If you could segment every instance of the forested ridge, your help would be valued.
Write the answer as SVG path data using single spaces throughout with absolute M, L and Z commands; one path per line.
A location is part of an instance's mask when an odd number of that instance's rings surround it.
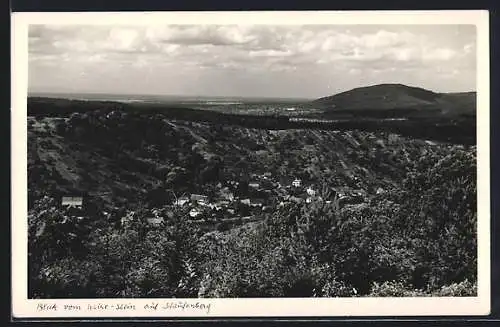
M 29 297 L 190 297 L 359 296 L 476 295 L 476 146 L 443 143 L 386 133 L 355 130 L 288 129 L 284 130 L 257 129 L 212 122 L 192 122 L 156 114 L 110 110 L 74 113 L 66 117 L 46 117 L 28 118 L 29 264 Z M 60 197 L 69 194 L 83 194 L 87 203 L 84 213 L 76 214 L 60 206 Z M 189 194 L 202 194 L 212 206 L 199 207 L 200 215 L 190 216 L 193 205 L 174 205 L 176 199 Z M 158 226 L 147 223 L 150 217 L 162 218 Z M 242 218 L 249 216 L 258 218 L 247 224 Z M 292 180 L 301 180 L 301 186 L 291 187 Z M 220 200 L 230 192 L 233 200 Z

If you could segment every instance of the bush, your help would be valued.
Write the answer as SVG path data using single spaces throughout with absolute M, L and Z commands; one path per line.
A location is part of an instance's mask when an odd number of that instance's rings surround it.
M 477 282 L 471 282 L 467 279 L 459 283 L 455 283 L 448 285 L 442 286 L 439 290 L 434 292 L 433 295 L 438 296 L 444 297 L 473 296 L 477 296 Z
M 95 297 L 99 296 L 99 291 L 96 284 L 96 280 L 103 279 L 102 272 L 102 268 L 100 264 L 91 260 L 78 260 L 68 257 L 42 265 L 38 274 L 32 277 L 35 282 L 32 286 L 31 298 L 82 298 Z
M 382 283 L 374 282 L 372 286 L 371 290 L 368 296 L 373 297 L 408 297 L 425 296 L 425 293 L 423 291 L 416 289 L 410 289 L 401 282 L 391 281 L 387 281 Z
M 456 150 L 418 174 L 411 175 L 404 181 L 408 191 L 402 193 L 402 206 L 400 214 L 406 227 L 405 236 L 413 240 L 417 260 L 419 266 L 414 275 L 412 283 L 419 287 L 428 287 L 435 289 L 449 283 L 457 283 L 467 279 L 475 281 L 477 272 L 477 238 L 476 165 L 475 152 Z
M 420 289 L 412 289 L 403 283 L 395 281 L 389 281 L 382 283 L 374 282 L 369 295 L 371 297 L 409 297 L 426 296 L 449 297 L 477 296 L 477 284 L 469 281 L 469 279 L 461 282 L 443 286 L 437 290 L 431 292 Z

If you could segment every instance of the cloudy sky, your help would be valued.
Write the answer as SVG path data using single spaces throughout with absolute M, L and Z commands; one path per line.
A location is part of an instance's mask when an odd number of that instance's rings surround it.
M 135 26 L 31 25 L 29 31 L 29 92 L 96 92 L 101 93 L 281 97 L 314 98 L 333 94 L 356 87 L 384 83 L 401 83 L 442 92 L 473 91 L 476 87 L 476 31 L 473 25 L 301 25 L 169 25 Z

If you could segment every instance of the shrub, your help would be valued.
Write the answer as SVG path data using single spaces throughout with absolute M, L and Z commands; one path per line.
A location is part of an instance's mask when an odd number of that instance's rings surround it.
M 465 280 L 461 282 L 443 286 L 437 290 L 431 292 L 420 289 L 413 289 L 400 281 L 388 281 L 381 283 L 373 282 L 369 297 L 409 297 L 426 296 L 449 297 L 477 296 L 477 284 L 473 283 L 468 280 Z
M 455 283 L 448 285 L 442 286 L 439 290 L 434 292 L 433 295 L 437 296 L 446 297 L 470 296 L 477 296 L 477 282 L 471 282 L 467 279 L 459 283 Z
M 417 289 L 409 289 L 406 285 L 401 282 L 393 281 L 387 281 L 382 283 L 374 282 L 372 285 L 370 292 L 367 296 L 374 297 L 410 297 L 423 296 L 426 294 L 422 291 Z
M 66 257 L 43 265 L 37 275 L 32 277 L 36 280 L 33 286 L 31 296 L 33 298 L 80 298 L 95 297 L 99 295 L 99 291 L 96 287 L 96 280 L 103 278 L 102 273 L 102 268 L 100 264 L 92 260 L 76 260 L 70 257 Z

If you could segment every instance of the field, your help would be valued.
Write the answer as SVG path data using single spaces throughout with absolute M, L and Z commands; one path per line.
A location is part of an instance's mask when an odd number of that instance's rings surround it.
M 476 172 L 475 115 L 444 113 L 397 115 L 362 114 L 317 110 L 312 103 L 267 103 L 271 111 L 261 102 L 237 105 L 204 103 L 193 109 L 178 105 L 31 98 L 28 103 L 29 297 L 35 298 L 88 297 L 298 297 L 403 296 L 463 296 L 476 294 Z M 84 200 L 83 208 L 77 212 L 61 207 L 61 196 L 78 195 Z

